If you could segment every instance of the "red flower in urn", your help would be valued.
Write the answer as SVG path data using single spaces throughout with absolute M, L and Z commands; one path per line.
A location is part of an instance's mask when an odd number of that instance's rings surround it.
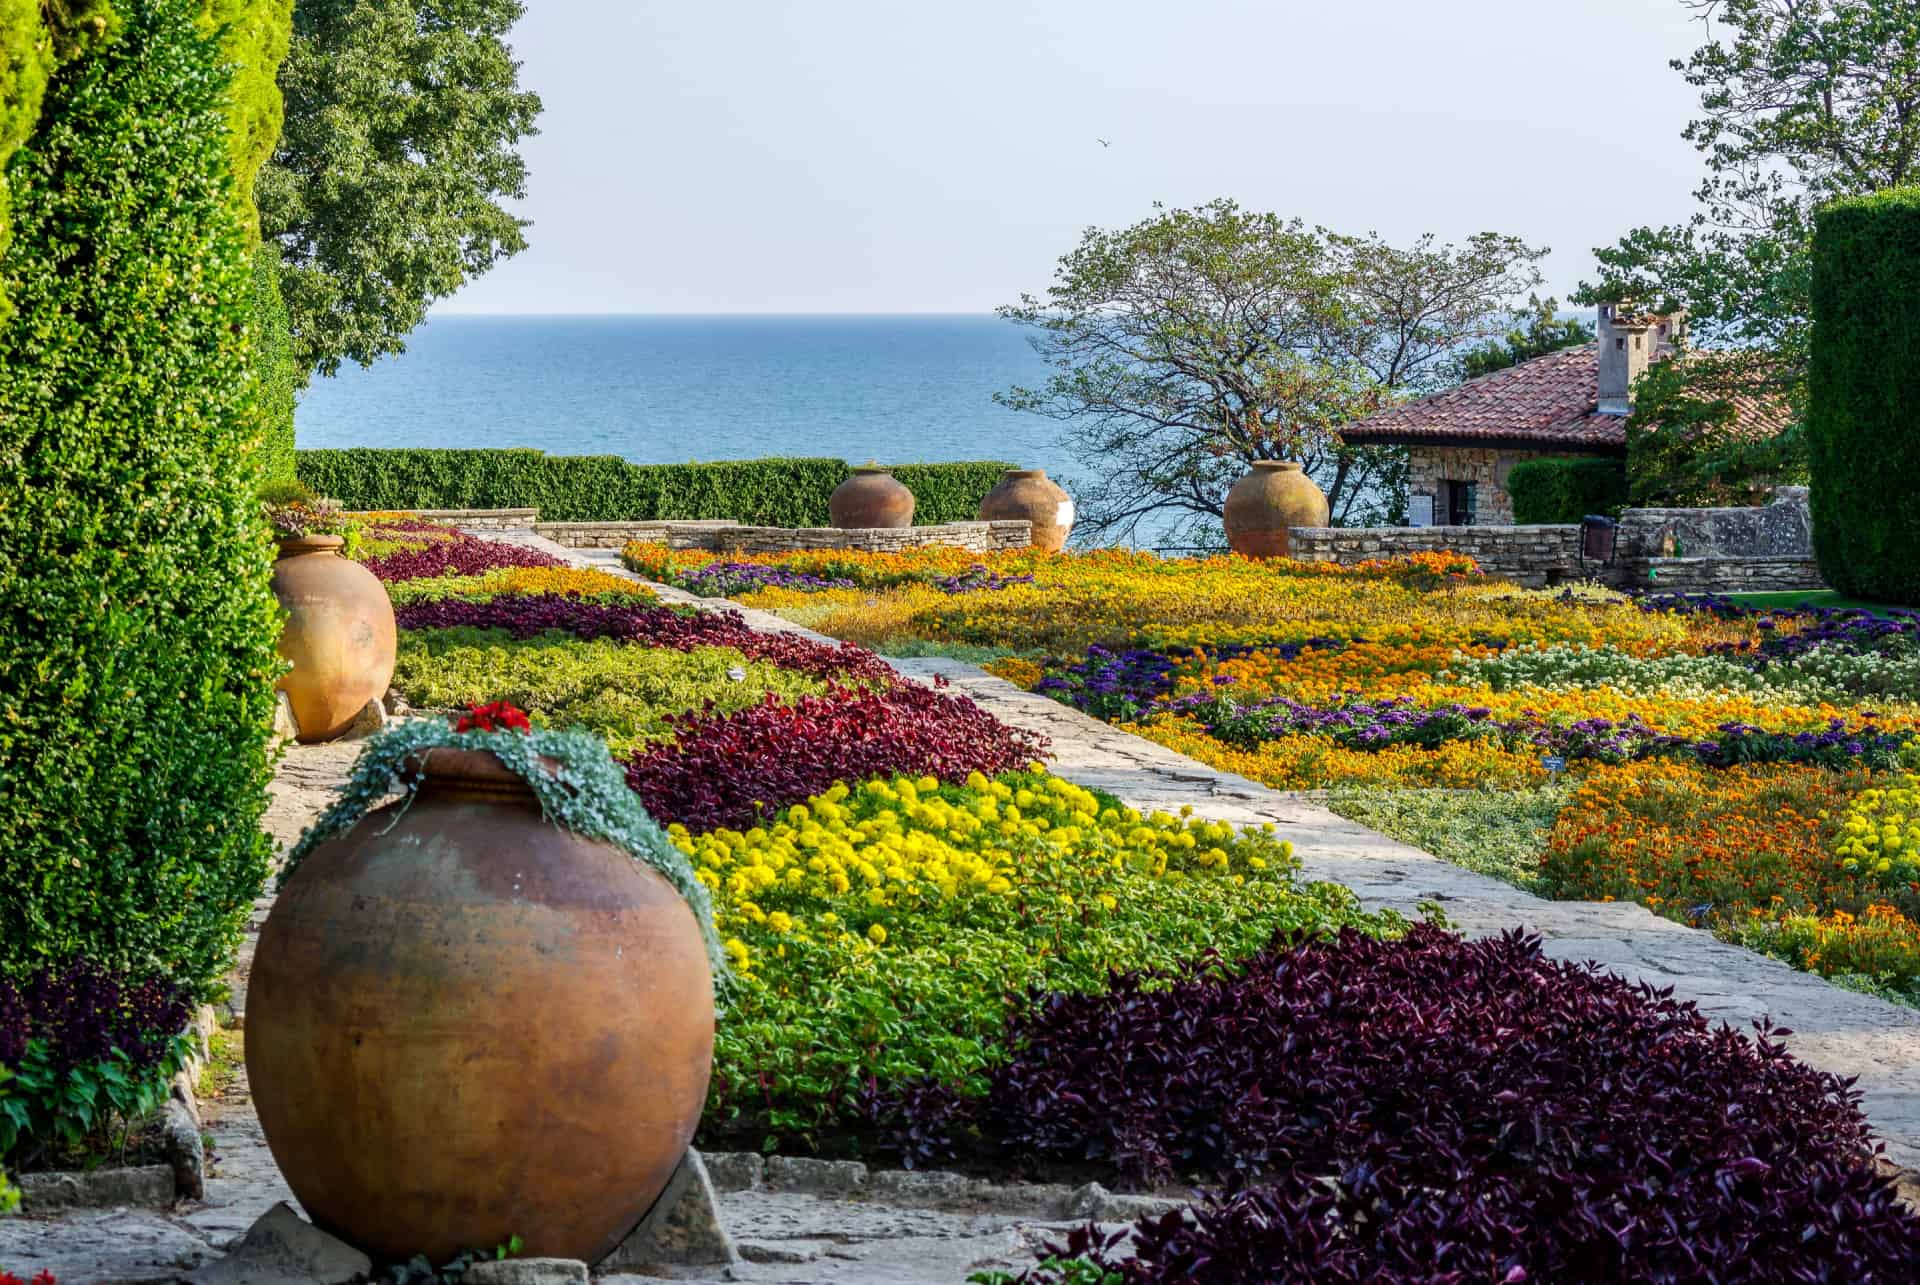
M 454 724 L 454 732 L 480 731 L 486 732 L 513 731 L 528 733 L 533 729 L 526 713 L 506 700 L 472 705 L 467 713 L 458 717 Z

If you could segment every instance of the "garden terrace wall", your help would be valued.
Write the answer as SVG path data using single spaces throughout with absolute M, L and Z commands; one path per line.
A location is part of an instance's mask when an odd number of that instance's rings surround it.
M 420 518 L 469 530 L 502 530 L 532 527 L 538 522 L 539 512 L 536 508 L 507 508 L 503 509 L 428 509 L 412 511 Z
M 1473 558 L 1485 572 L 1531 587 L 1541 587 L 1583 577 L 1579 555 L 1579 527 L 1574 525 L 1543 525 L 1539 526 L 1449 526 L 1358 528 L 1294 528 L 1291 532 L 1292 556 L 1302 561 L 1344 564 L 1427 552 L 1453 552 Z
M 1812 557 L 1641 557 L 1621 559 L 1615 566 L 1627 583 L 1674 593 L 1734 593 L 1826 589 L 1826 585 Z
M 619 547 L 630 542 L 661 544 L 674 548 L 737 554 L 757 554 L 803 550 L 841 550 L 885 553 L 917 548 L 946 547 L 981 553 L 1025 549 L 1031 546 L 1031 522 L 1019 521 L 962 522 L 920 527 L 843 529 L 762 527 L 719 523 L 543 524 L 536 530 L 559 543 L 576 547 Z

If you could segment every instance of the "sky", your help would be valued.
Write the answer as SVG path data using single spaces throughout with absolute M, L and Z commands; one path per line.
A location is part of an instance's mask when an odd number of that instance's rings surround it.
M 526 143 L 531 248 L 439 306 L 438 313 L 981 313 L 1047 286 L 1055 262 L 1089 226 L 1121 227 L 1151 215 L 1154 202 L 1188 207 L 1220 196 L 1348 233 L 1375 231 L 1395 242 L 1497 231 L 1548 247 L 1547 288 L 1563 297 L 1593 271 L 1592 251 L 1635 225 L 1683 220 L 1702 164 L 1680 132 L 1697 108 L 1696 94 L 1667 63 L 1701 44 L 1706 31 L 1676 0 L 971 0 L 532 0 L 513 38 L 525 83 L 545 99 L 540 136 Z

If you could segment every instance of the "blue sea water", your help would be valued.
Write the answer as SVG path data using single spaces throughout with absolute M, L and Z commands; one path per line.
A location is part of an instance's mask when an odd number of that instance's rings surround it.
M 442 317 L 413 334 L 406 354 L 314 382 L 297 408 L 299 446 L 534 447 L 556 454 L 617 454 L 640 464 L 808 455 L 891 463 L 1002 458 L 1070 482 L 1080 466 L 1056 444 L 1057 424 L 993 404 L 993 392 L 1042 380 L 1047 372 L 1015 325 L 989 316 L 852 316 Z

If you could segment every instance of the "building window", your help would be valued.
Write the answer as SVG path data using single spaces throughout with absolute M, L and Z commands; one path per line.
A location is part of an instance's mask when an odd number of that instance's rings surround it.
M 1475 524 L 1477 512 L 1477 484 L 1470 481 L 1448 481 L 1442 483 L 1442 499 L 1445 505 L 1445 521 L 1446 525 L 1461 526 Z

